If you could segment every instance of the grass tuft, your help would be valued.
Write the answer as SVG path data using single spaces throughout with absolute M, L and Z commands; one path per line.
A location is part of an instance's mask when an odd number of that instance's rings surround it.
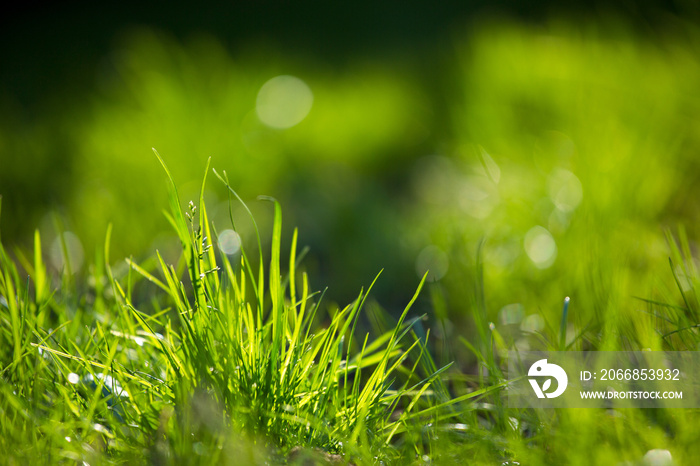
M 170 211 L 165 213 L 181 243 L 181 267 L 167 263 L 157 250 L 155 259 L 141 262 L 126 258 L 127 268 L 110 265 L 111 227 L 107 232 L 104 250 L 90 269 L 92 287 L 79 284 L 69 269 L 58 283 L 47 275 L 40 235 L 35 233 L 33 262 L 15 263 L 0 244 L 0 337 L 2 365 L 0 381 L 0 444 L 16 463 L 39 456 L 50 461 L 133 462 L 218 464 L 293 459 L 302 448 L 356 463 L 416 456 L 417 451 L 402 439 L 412 428 L 412 421 L 437 409 L 432 389 L 448 366 L 436 369 L 425 344 L 413 330 L 420 318 L 408 317 L 425 280 L 425 276 L 392 329 L 376 336 L 360 332 L 363 307 L 378 277 L 347 306 L 326 311 L 321 302 L 322 294 L 311 292 L 307 274 L 299 266 L 295 230 L 287 263 L 282 258 L 282 208 L 272 197 L 273 223 L 267 275 L 264 268 L 262 241 L 255 225 L 258 249 L 257 271 L 244 248 L 237 260 L 217 251 L 203 198 L 207 166 L 198 203 L 190 202 L 183 213 L 176 185 L 162 157 L 154 150 L 168 177 Z M 213 172 L 242 203 L 223 175 Z

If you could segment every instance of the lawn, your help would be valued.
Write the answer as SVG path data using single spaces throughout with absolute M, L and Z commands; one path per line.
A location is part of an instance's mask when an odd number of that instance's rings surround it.
M 234 55 L 213 37 L 197 36 L 184 41 L 142 28 L 125 35 L 105 61 L 94 86 L 71 101 L 59 93 L 32 119 L 10 118 L 12 106 L 0 101 L 0 410 L 0 444 L 4 464 L 368 464 L 638 465 L 695 464 L 700 416 L 697 409 L 538 409 L 508 407 L 508 357 L 514 351 L 698 351 L 700 314 L 698 258 L 700 114 L 698 32 L 691 24 L 647 37 L 624 27 L 554 21 L 536 27 L 496 18 L 455 33 L 439 67 L 426 71 L 415 58 L 385 62 L 361 56 L 341 70 L 304 56 L 260 55 L 258 45 Z

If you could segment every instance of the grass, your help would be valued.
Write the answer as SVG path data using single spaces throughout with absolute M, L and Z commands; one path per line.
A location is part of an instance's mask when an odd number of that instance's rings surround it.
M 695 464 L 698 410 L 520 410 L 503 405 L 505 350 L 698 350 L 700 344 L 697 243 L 697 98 L 696 28 L 643 39 L 623 31 L 611 37 L 595 28 L 562 23 L 536 28 L 498 22 L 483 24 L 461 40 L 434 92 L 449 110 L 429 112 L 432 91 L 416 92 L 414 81 L 381 67 L 336 81 L 320 72 L 306 77 L 317 98 L 306 122 L 284 132 L 264 128 L 253 116 L 257 89 L 286 66 L 242 61 L 239 70 L 216 43 L 193 42 L 187 48 L 152 37 L 134 37 L 116 66 L 125 83 L 112 82 L 100 99 L 74 98 L 73 112 L 45 114 L 35 128 L 2 129 L 10 169 L 3 171 L 5 244 L 23 244 L 19 226 L 40 220 L 50 189 L 63 193 L 66 212 L 54 222 L 58 241 L 44 223 L 23 249 L 0 247 L 0 437 L 5 463 L 124 463 L 179 464 L 331 462 L 402 464 L 638 464 L 649 449 L 669 449 L 677 464 Z M 304 259 L 303 235 L 283 233 L 280 205 L 270 198 L 256 206 L 244 207 L 229 184 L 246 198 L 261 190 L 285 199 L 285 216 L 304 226 L 325 268 Z M 161 167 L 141 156 L 141 147 L 151 139 L 168 150 L 170 197 L 152 181 Z M 178 239 L 175 253 L 160 240 L 154 205 L 170 201 L 167 220 Z M 197 181 L 205 153 L 230 154 L 231 177 L 205 169 L 205 182 Z M 412 267 L 422 249 L 445 276 L 436 281 L 417 280 Z M 233 256 L 219 253 L 219 226 L 237 231 L 246 246 Z M 339 287 L 349 287 L 361 274 L 369 285 L 339 307 L 332 302 Z M 66 228 L 78 233 L 92 262 L 80 268 Z M 374 281 L 357 271 L 385 260 L 388 272 Z M 122 259 L 125 251 L 139 254 L 158 243 L 154 256 Z M 372 299 L 378 295 L 392 310 L 387 313 Z M 332 285 L 333 294 L 315 291 L 318 286 Z M 231 121 L 242 121 L 231 138 Z M 107 218 L 115 224 L 104 239 Z M 333 236 L 333 247 L 319 237 Z M 71 160 L 58 168 L 53 160 Z
M 438 366 L 432 356 L 440 343 L 424 327 L 424 317 L 411 311 L 425 282 L 425 275 L 396 321 L 368 297 L 379 276 L 345 308 L 323 304 L 323 292 L 311 292 L 294 231 L 288 256 L 282 257 L 282 211 L 279 202 L 267 197 L 274 215 L 269 251 L 265 251 L 255 218 L 249 214 L 258 247 L 252 252 L 243 247 L 234 255 L 217 252 L 217 231 L 208 218 L 204 192 L 210 170 L 207 163 L 199 197 L 182 210 L 177 188 L 164 161 L 157 155 L 168 177 L 170 210 L 166 215 L 179 240 L 182 251 L 172 265 L 160 254 L 139 263 L 131 258 L 114 263 L 110 257 L 111 229 L 87 276 L 71 273 L 69 247 L 63 239 L 64 269 L 59 277 L 48 274 L 40 232 L 35 233 L 33 255 L 0 246 L 0 447 L 6 454 L 4 463 L 89 464 L 416 464 L 433 463 L 516 464 L 608 464 L 625 461 L 635 464 L 649 449 L 669 449 L 679 465 L 691 460 L 695 447 L 696 410 L 539 410 L 506 408 L 501 395 L 508 382 L 502 370 L 505 352 L 515 345 L 489 318 L 489 300 L 483 277 L 485 264 L 479 251 L 470 307 L 475 325 L 475 338 L 441 343 L 448 348 L 460 344 L 477 362 L 475 368 L 463 370 L 449 362 Z M 682 229 L 676 237 L 668 234 L 671 273 L 677 289 L 667 289 L 663 300 L 629 298 L 641 308 L 633 320 L 622 319 L 622 313 L 581 327 L 576 319 L 577 303 L 564 300 L 558 320 L 528 334 L 540 349 L 638 349 L 642 332 L 656 334 L 658 350 L 697 350 L 700 344 L 698 329 L 698 271 L 687 236 Z M 431 284 L 430 298 L 437 315 L 444 315 L 441 289 Z M 251 213 L 228 183 L 227 174 L 211 171 L 230 191 L 229 205 L 239 202 Z M 450 322 L 441 320 L 443 335 Z M 363 331 L 373 321 L 373 331 Z
M 167 264 L 160 254 L 143 266 L 127 258 L 128 268 L 118 271 L 110 265 L 111 231 L 85 282 L 74 280 L 67 260 L 59 286 L 47 275 L 40 235 L 36 232 L 33 260 L 16 250 L 17 263 L 4 248 L 0 249 L 2 312 L 2 367 L 0 413 L 0 445 L 9 455 L 6 462 L 22 464 L 38 457 L 49 463 L 83 461 L 89 464 L 147 462 L 162 464 L 239 464 L 243 457 L 247 462 L 278 461 L 317 455 L 322 462 L 336 458 L 359 463 L 419 458 L 427 446 L 405 440 L 415 433 L 414 420 L 439 415 L 447 393 L 439 377 L 448 367 L 437 369 L 426 347 L 426 338 L 418 338 L 413 330 L 420 318 L 410 312 L 424 281 L 388 331 L 372 336 L 358 332 L 358 322 L 372 285 L 345 308 L 322 311 L 322 294 L 310 292 L 306 273 L 300 272 L 296 230 L 292 239 L 288 262 L 281 260 L 281 207 L 273 198 L 274 216 L 269 266 L 265 268 L 262 247 L 253 259 L 241 248 L 238 261 L 216 251 L 214 227 L 209 223 L 203 197 L 208 164 L 199 200 L 181 211 L 177 190 L 164 161 L 158 156 L 169 178 L 171 211 L 165 214 L 180 239 L 182 251 L 178 264 Z M 226 174 L 213 173 L 228 186 Z

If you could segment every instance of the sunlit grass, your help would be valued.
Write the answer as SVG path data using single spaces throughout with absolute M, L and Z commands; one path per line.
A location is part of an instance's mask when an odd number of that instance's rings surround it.
M 300 76 L 314 95 L 310 112 L 288 129 L 274 128 L 256 116 L 256 96 L 268 79 L 305 68 L 273 59 L 264 67 L 249 57 L 236 62 L 215 40 L 199 38 L 183 44 L 143 31 L 123 43 L 99 78 L 101 88 L 75 119 L 45 120 L 35 128 L 1 128 L 4 147 L 28 157 L 0 174 L 5 192 L 31 215 L 51 180 L 59 185 L 66 216 L 44 217 L 31 252 L 10 246 L 0 250 L 0 447 L 20 464 L 41 456 L 46 462 L 255 463 L 303 460 L 399 463 L 637 464 L 649 449 L 669 449 L 678 464 L 692 464 L 696 440 L 697 410 L 513 410 L 503 406 L 504 354 L 509 349 L 584 350 L 698 350 L 697 157 L 698 59 L 691 46 L 694 30 L 655 42 L 623 32 L 613 36 L 564 24 L 538 29 L 518 25 L 485 23 L 458 47 L 448 66 L 458 90 L 445 85 L 448 114 L 437 119 L 413 80 L 376 65 L 344 76 L 326 76 L 320 67 Z M 229 185 L 246 196 L 273 191 L 289 194 L 290 212 L 316 228 L 311 237 L 331 251 L 335 273 L 306 275 L 301 235 L 283 227 L 280 204 L 270 198 L 246 207 Z M 350 287 L 330 280 L 342 275 L 367 284 L 346 307 L 329 302 L 311 284 Z M 171 173 L 168 198 L 157 161 L 142 155 L 147 144 L 165 148 Z M 409 266 L 377 278 L 353 276 L 360 267 L 392 261 Z M 71 162 L 59 167 L 51 156 L 57 133 L 68 134 Z M 370 294 L 384 283 L 384 295 L 401 296 L 403 306 L 384 313 Z M 223 170 L 201 184 L 201 170 L 209 154 Z M 240 235 L 241 249 L 218 247 L 224 231 Z M 83 241 L 85 265 L 78 267 L 78 238 Z M 171 202 L 167 218 L 155 214 L 164 202 Z M 115 221 L 103 246 L 105 224 Z M 15 213 L 6 222 L 27 221 Z
M 268 197 L 273 213 L 268 267 L 254 217 L 250 216 L 257 246 L 252 254 L 244 247 L 234 254 L 219 253 L 203 197 L 209 165 L 197 199 L 182 209 L 177 190 L 165 163 L 158 157 L 169 177 L 170 212 L 165 214 L 182 244 L 179 259 L 169 265 L 157 251 L 154 259 L 117 265 L 110 257 L 111 229 L 87 276 L 72 273 L 68 259 L 59 278 L 47 272 L 40 233 L 35 233 L 33 255 L 0 249 L 0 364 L 0 443 L 10 463 L 40 458 L 45 462 L 195 464 L 292 463 L 300 461 L 402 464 L 513 461 L 530 464 L 581 464 L 636 461 L 651 449 L 667 449 L 681 462 L 692 456 L 697 410 L 548 410 L 508 409 L 501 396 L 506 386 L 504 352 L 513 346 L 490 320 L 482 270 L 489 264 L 478 261 L 471 302 L 476 335 L 455 341 L 477 361 L 477 368 L 461 373 L 449 363 L 437 367 L 431 355 L 431 335 L 411 310 L 426 277 L 395 322 L 373 305 L 374 319 L 388 329 L 371 334 L 359 331 L 372 284 L 346 307 L 323 309 L 322 293 L 310 291 L 308 275 L 299 268 L 304 252 L 297 255 L 297 232 L 293 234 L 288 258 L 282 258 L 282 211 L 278 202 Z M 700 341 L 697 330 L 699 275 L 684 231 L 675 239 L 669 235 L 673 279 L 677 286 L 664 301 L 630 298 L 646 309 L 631 324 L 620 315 L 605 320 L 605 327 L 579 328 L 572 340 L 567 333 L 576 304 L 567 302 L 544 330 L 533 330 L 530 336 L 548 350 L 565 350 L 596 342 L 605 349 L 626 349 L 619 341 L 632 341 L 645 332 L 653 332 L 661 342 L 659 350 L 696 350 Z M 439 288 L 431 287 L 432 304 L 439 314 L 444 305 Z M 226 173 L 213 172 L 230 192 L 232 203 L 241 201 L 228 184 Z M 682 304 L 674 304 L 672 293 L 680 293 Z
M 171 212 L 166 216 L 181 240 L 182 254 L 177 265 L 166 264 L 160 255 L 146 267 L 128 260 L 129 268 L 117 277 L 110 261 L 111 229 L 102 254 L 93 265 L 88 283 L 75 283 L 67 263 L 59 289 L 54 288 L 43 260 L 40 234 L 36 232 L 33 261 L 18 252 L 21 270 L 3 248 L 0 288 L 2 299 L 2 397 L 0 416 L 1 440 L 14 461 L 24 462 L 33 457 L 95 461 L 149 460 L 175 464 L 191 462 L 240 464 L 242 454 L 252 463 L 266 457 L 282 459 L 295 447 L 340 455 L 348 461 L 391 460 L 424 447 L 407 444 L 401 449 L 394 446 L 411 427 L 414 416 L 428 416 L 441 406 L 433 388 L 445 368 L 436 369 L 424 343 L 411 329 L 420 318 L 409 314 L 422 283 L 391 330 L 373 337 L 356 333 L 357 323 L 372 285 L 345 308 L 322 311 L 321 295 L 310 290 L 306 274 L 298 271 L 297 236 L 295 231 L 287 263 L 281 257 L 281 207 L 273 198 L 274 217 L 269 268 L 264 267 L 262 249 L 252 261 L 242 248 L 238 262 L 218 254 L 203 198 L 204 182 L 198 202 L 190 202 L 183 214 L 172 177 L 170 187 Z M 227 185 L 226 174 L 216 175 Z M 30 280 L 19 278 L 26 272 Z

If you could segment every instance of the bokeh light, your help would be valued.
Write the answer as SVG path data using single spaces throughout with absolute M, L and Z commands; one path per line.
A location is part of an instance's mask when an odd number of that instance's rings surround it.
M 535 226 L 528 231 L 524 239 L 524 245 L 527 255 L 538 268 L 548 268 L 553 264 L 557 254 L 557 247 L 554 239 L 548 230 L 540 226 Z
M 426 280 L 432 282 L 437 281 L 443 278 L 447 272 L 449 267 L 449 259 L 446 253 L 436 246 L 434 245 L 429 245 L 421 251 L 416 260 L 415 266 L 417 274 L 422 277 L 427 272 L 428 272 Z
M 238 233 L 230 229 L 228 229 L 223 231 L 219 234 L 218 243 L 219 248 L 224 254 L 229 255 L 234 255 L 239 253 L 241 248 L 241 239 Z
M 570 212 L 576 209 L 580 203 L 583 197 L 583 191 L 581 181 L 571 172 L 564 169 L 555 169 L 549 178 L 548 185 L 550 198 L 557 208 L 563 212 Z
M 313 99 L 313 93 L 307 84 L 297 77 L 286 75 L 271 78 L 263 85 L 258 93 L 256 103 L 256 111 L 260 121 L 272 128 L 283 129 L 293 127 L 302 121 L 309 113 L 312 107 Z

